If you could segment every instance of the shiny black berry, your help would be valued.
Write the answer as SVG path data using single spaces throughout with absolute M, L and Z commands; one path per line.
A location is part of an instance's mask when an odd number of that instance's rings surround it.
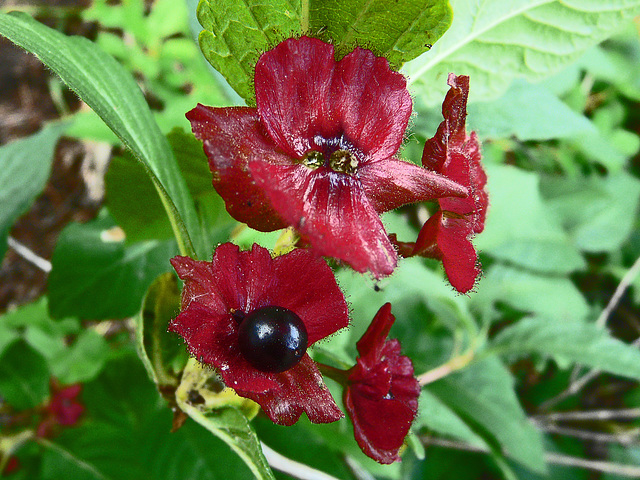
M 293 312 L 285 308 L 274 306 L 268 306 L 254 310 L 243 318 L 239 326 L 239 346 L 243 355 L 256 369 L 266 372 L 278 373 L 288 370 L 297 364 L 306 352 L 308 339 L 306 328 L 301 319 Z

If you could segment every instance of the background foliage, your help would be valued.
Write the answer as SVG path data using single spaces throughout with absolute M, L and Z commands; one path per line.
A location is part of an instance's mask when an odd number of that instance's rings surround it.
M 114 153 L 106 179 L 106 202 L 93 221 L 68 225 L 52 254 L 47 297 L 4 313 L 0 319 L 0 447 L 4 460 L 16 455 L 21 465 L 14 478 L 132 479 L 137 478 L 291 478 L 267 465 L 303 471 L 277 459 L 268 447 L 263 457 L 260 442 L 291 459 L 340 478 L 479 478 L 533 479 L 640 478 L 640 351 L 640 215 L 640 48 L 637 0 L 575 1 L 528 0 L 498 1 L 382 1 L 368 6 L 346 1 L 199 2 L 129 0 L 118 3 L 97 0 L 79 12 L 32 10 L 64 26 L 72 18 L 97 25 L 94 39 L 70 38 L 23 15 L 0 14 L 0 33 L 34 53 L 92 108 L 64 116 L 35 135 L 0 147 L 0 245 L 4 245 L 14 223 L 40 192 L 49 173 L 54 146 L 61 135 L 113 144 Z M 210 258 L 211 246 L 229 239 L 244 246 L 257 242 L 273 249 L 280 233 L 262 234 L 236 224 L 210 186 L 210 176 L 200 146 L 188 132 L 184 113 L 198 102 L 219 107 L 253 101 L 252 66 L 259 54 L 288 35 L 304 33 L 334 39 L 340 53 L 360 44 L 384 55 L 409 78 L 416 113 L 401 155 L 417 163 L 425 140 L 436 131 L 448 72 L 471 75 L 468 124 L 482 139 L 491 203 L 485 232 L 476 239 L 485 273 L 475 292 L 463 297 L 453 292 L 435 261 L 404 259 L 395 275 L 376 284 L 343 268 L 336 273 L 353 311 L 351 328 L 316 346 L 315 358 L 349 366 L 356 356 L 355 343 L 379 307 L 388 300 L 398 321 L 392 329 L 424 382 L 420 410 L 401 463 L 382 467 L 360 453 L 347 421 L 315 426 L 303 419 L 291 428 L 272 425 L 252 407 L 225 391 L 217 394 L 209 374 L 188 367 L 189 376 L 179 378 L 187 360 L 176 336 L 166 333 L 166 324 L 177 311 L 176 288 L 167 259 L 179 252 Z M 48 395 L 51 376 L 66 384 L 81 382 L 87 411 L 80 425 L 48 440 L 27 435 Z M 414 207 L 387 214 L 383 220 L 402 238 L 414 238 L 425 210 Z M 193 408 L 185 396 L 192 390 L 206 400 L 202 408 Z M 612 309 L 606 307 L 621 284 L 628 287 Z M 178 406 L 190 416 L 171 416 Z M 570 417 L 583 411 L 586 421 Z

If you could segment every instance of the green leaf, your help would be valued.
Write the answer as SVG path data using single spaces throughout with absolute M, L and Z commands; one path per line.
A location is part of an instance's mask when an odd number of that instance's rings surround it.
M 250 424 L 246 414 L 252 417 L 256 415 L 259 409 L 258 405 L 250 400 L 240 397 L 231 389 L 224 386 L 215 371 L 191 358 L 184 370 L 179 387 L 176 391 L 175 397 L 178 407 L 190 417 L 224 442 L 241 458 L 259 480 L 274 480 L 273 474 L 263 454 L 260 442 Z M 192 402 L 194 394 L 199 398 L 199 402 Z
M 569 179 L 556 177 L 545 178 L 542 186 L 546 197 L 551 198 L 547 202 L 551 210 L 559 216 L 578 249 L 589 252 L 609 252 L 618 251 L 634 230 L 640 197 L 640 181 L 624 171 L 604 177 L 594 176 Z
M 171 364 L 179 355 L 186 364 L 186 352 L 184 346 L 176 340 L 175 335 L 167 332 L 168 324 L 180 312 L 180 292 L 176 276 L 171 273 L 165 273 L 156 279 L 150 287 L 143 302 L 142 310 L 136 317 L 136 336 L 138 352 L 150 376 L 155 383 L 161 386 L 168 385 L 177 386 L 178 382 L 171 368 Z
M 482 288 L 471 298 L 471 302 L 479 305 L 497 302 L 505 303 L 519 310 L 566 321 L 573 319 L 582 320 L 589 314 L 589 308 L 584 297 L 572 282 L 567 278 L 534 274 L 503 265 L 495 265 L 485 271 L 485 277 L 482 281 Z
M 23 341 L 16 341 L 6 348 L 0 359 L 0 395 L 6 402 L 17 410 L 22 410 L 36 407 L 44 402 L 49 392 L 49 372 L 45 358 Z
M 488 165 L 487 168 L 490 203 L 484 232 L 476 238 L 475 245 L 481 251 L 489 254 L 496 258 L 537 271 L 552 273 L 568 273 L 585 267 L 585 263 L 577 248 L 571 243 L 568 236 L 562 229 L 558 218 L 552 215 L 542 199 L 539 187 L 539 178 L 537 174 L 523 171 L 510 166 Z
M 272 0 L 267 3 L 257 0 L 247 0 L 240 2 L 233 0 L 214 1 L 210 0 L 201 0 L 197 11 L 198 19 L 204 30 L 199 35 L 200 46 L 204 55 L 214 68 L 220 72 L 240 96 L 250 105 L 255 105 L 255 97 L 253 89 L 253 81 L 254 67 L 257 62 L 259 55 L 286 38 L 296 36 L 300 31 L 300 2 L 288 0 Z
M 491 352 L 518 357 L 533 353 L 558 359 L 563 365 L 567 362 L 575 363 L 625 377 L 636 379 L 640 379 L 640 351 L 636 346 L 627 344 L 610 336 L 608 332 L 592 323 L 568 320 L 561 317 L 533 317 L 523 319 L 503 330 L 496 336 L 489 347 Z
M 429 50 L 451 25 L 452 13 L 448 0 L 383 0 L 363 2 L 348 0 L 309 0 L 309 12 L 310 34 L 333 43 L 340 58 L 358 46 L 370 49 L 377 55 L 387 57 L 392 68 L 398 69 L 406 62 Z
M 53 160 L 54 150 L 58 140 L 66 128 L 65 124 L 53 124 L 44 128 L 36 134 L 0 147 L 0 206 L 0 261 L 4 256 L 6 249 L 6 243 L 9 232 L 14 223 L 30 206 L 43 189 L 49 176 Z
M 96 220 L 85 224 L 71 224 L 64 229 L 57 243 L 52 260 L 53 267 L 48 281 L 50 314 L 55 318 L 70 316 L 93 319 L 123 318 L 134 315 L 139 311 L 142 299 L 148 287 L 158 275 L 171 270 L 169 260 L 176 252 L 174 241 L 163 242 L 155 241 L 141 242 L 129 246 L 125 245 L 122 232 L 107 216 L 103 215 Z
M 490 138 L 495 139 L 515 137 L 522 141 L 535 140 L 545 140 L 569 137 L 581 133 L 596 135 L 597 131 L 593 124 L 585 117 L 570 108 L 554 94 L 539 84 L 532 84 L 522 80 L 516 80 L 500 99 L 489 102 L 481 102 L 473 103 L 468 106 L 468 129 L 476 131 L 481 138 Z
M 404 73 L 408 75 L 415 91 L 430 105 L 436 105 L 442 102 L 447 86 L 445 80 L 449 72 L 471 76 L 470 99 L 475 100 L 496 98 L 506 91 L 514 78 L 523 77 L 529 80 L 539 80 L 548 76 L 577 59 L 589 48 L 616 32 L 640 12 L 640 0 L 575 0 L 571 1 L 549 0 L 515 0 L 508 2 L 500 0 L 488 0 L 480 3 L 463 0 L 451 0 L 454 16 L 452 26 L 431 50 L 405 65 Z
M 53 375 L 63 384 L 70 384 L 89 381 L 96 377 L 103 368 L 107 359 L 109 348 L 107 343 L 103 336 L 92 330 L 83 330 L 79 334 L 74 343 L 50 359 L 50 363 Z
M 466 421 L 470 428 L 490 442 L 493 437 L 510 457 L 532 470 L 539 472 L 545 472 L 543 456 L 542 436 L 528 420 L 518 401 L 514 391 L 514 382 L 509 372 L 497 358 L 490 358 L 473 364 L 426 387 L 429 391 Z
M 194 205 L 166 140 L 162 135 L 135 80 L 112 58 L 87 39 L 79 37 L 68 37 L 40 23 L 23 13 L 14 12 L 8 14 L 0 13 L 0 33 L 24 49 L 34 54 L 63 80 L 75 93 L 95 111 L 133 153 L 142 164 L 158 192 L 169 217 L 181 252 L 196 257 L 189 233 L 198 231 L 198 223 Z M 197 243 L 199 253 L 206 255 L 207 248 L 202 240 Z
M 109 210 L 118 224 L 125 231 L 128 242 L 170 238 L 172 232 L 170 223 L 163 211 L 162 205 L 154 190 L 153 184 L 145 177 L 141 166 L 128 155 L 113 158 L 106 176 L 106 199 Z M 208 246 L 226 241 L 231 230 L 237 223 L 226 213 L 224 202 L 213 189 L 207 159 L 202 148 L 202 143 L 192 135 L 176 128 L 169 134 L 168 138 L 182 174 L 185 179 L 190 193 L 195 200 L 200 222 L 200 237 L 205 238 Z
M 482 437 L 477 434 L 449 407 L 436 396 L 427 389 L 423 389 L 420 395 L 418 415 L 414 423 L 413 428 L 423 426 L 442 435 L 459 439 L 471 445 L 481 448 L 486 448 L 486 444 Z

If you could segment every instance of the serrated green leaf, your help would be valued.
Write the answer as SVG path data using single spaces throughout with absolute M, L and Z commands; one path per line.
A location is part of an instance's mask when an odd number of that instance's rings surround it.
M 517 357 L 533 353 L 558 359 L 563 363 L 570 362 L 601 370 L 628 378 L 640 379 L 640 350 L 635 346 L 626 344 L 610 336 L 608 332 L 592 323 L 573 321 L 562 318 L 531 317 L 519 321 L 515 324 L 503 330 L 494 338 L 489 347 L 491 352 Z
M 479 250 L 499 259 L 540 272 L 557 273 L 568 273 L 584 267 L 585 263 L 577 248 L 572 244 L 560 225 L 559 219 L 550 213 L 550 209 L 544 204 L 539 187 L 539 178 L 537 174 L 520 170 L 510 166 L 488 165 L 487 168 L 490 203 L 484 232 L 476 238 L 474 243 Z
M 537 472 L 545 471 L 543 453 L 542 436 L 528 420 L 518 401 L 514 391 L 514 381 L 505 366 L 496 358 L 490 358 L 474 364 L 425 387 L 434 395 L 466 421 L 474 431 L 485 438 L 487 433 L 494 438 L 511 458 Z
M 392 68 L 398 69 L 406 62 L 429 50 L 451 25 L 452 13 L 448 0 L 385 0 L 362 2 L 347 0 L 309 0 L 309 13 L 310 33 L 334 44 L 340 58 L 358 46 L 370 49 L 377 55 L 387 57 Z
M 0 13 L 0 33 L 24 49 L 34 54 L 53 71 L 84 101 L 97 113 L 139 160 L 154 183 L 169 217 L 181 252 L 195 257 L 195 252 L 188 232 L 198 232 L 198 223 L 194 205 L 166 140 L 162 135 L 135 80 L 112 58 L 87 39 L 79 37 L 68 37 L 40 23 L 23 13 L 14 12 L 8 14 Z M 208 248 L 203 240 L 196 237 L 199 254 L 207 255 Z
M 250 105 L 255 105 L 255 95 L 253 89 L 253 78 L 254 68 L 260 54 L 267 50 L 286 38 L 294 36 L 300 32 L 300 2 L 288 0 L 273 0 L 268 3 L 257 0 L 248 0 L 241 2 L 230 0 L 215 1 L 211 0 L 200 0 L 197 11 L 198 19 L 204 30 L 199 35 L 200 46 L 204 55 L 214 68 L 223 75 L 236 92 Z
M 54 150 L 58 140 L 66 128 L 65 124 L 52 124 L 34 135 L 21 139 L 0 147 L 0 206 L 0 260 L 5 256 L 7 237 L 16 219 L 28 209 L 44 187 L 49 176 L 53 159 Z
M 10 405 L 17 410 L 23 410 L 36 407 L 45 401 L 49 391 L 49 372 L 45 358 L 23 341 L 19 339 L 6 348 L 0 358 L 0 395 Z
M 150 376 L 155 383 L 162 386 L 166 385 L 177 386 L 178 381 L 171 370 L 171 362 L 179 355 L 183 357 L 186 364 L 186 352 L 184 346 L 176 340 L 175 335 L 167 332 L 168 324 L 180 312 L 180 292 L 176 276 L 171 273 L 165 273 L 156 279 L 149 288 L 143 302 L 142 310 L 136 317 L 136 339 L 138 352 Z
M 539 80 L 548 76 L 577 59 L 587 49 L 603 40 L 617 31 L 640 12 L 640 0 L 574 0 L 570 1 L 550 0 L 488 0 L 480 3 L 463 0 L 452 0 L 454 19 L 451 27 L 429 52 L 406 64 L 403 70 L 410 78 L 413 89 L 430 105 L 440 104 L 447 88 L 446 79 L 449 72 L 470 75 L 470 100 L 486 100 L 500 96 L 507 89 L 514 78 L 523 77 L 532 80 Z
M 53 268 L 48 280 L 49 300 L 49 311 L 54 318 L 69 316 L 94 319 L 123 318 L 134 315 L 139 311 L 142 299 L 148 287 L 159 274 L 171 270 L 169 259 L 177 253 L 174 241 L 155 241 L 141 242 L 129 246 L 125 245 L 121 230 L 104 214 L 97 220 L 84 224 L 73 223 L 66 227 L 59 238 L 52 260 Z

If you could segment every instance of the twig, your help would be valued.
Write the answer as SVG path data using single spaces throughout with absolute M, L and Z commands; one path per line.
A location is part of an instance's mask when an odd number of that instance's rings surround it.
M 634 263 L 622 278 L 607 305 L 603 310 L 595 323 L 599 327 L 604 327 L 611 313 L 614 311 L 623 295 L 629 286 L 640 273 L 640 257 L 638 257 Z M 602 371 L 598 370 L 591 370 L 581 377 L 579 377 L 580 367 L 575 367 L 572 371 L 568 388 L 556 396 L 543 403 L 540 408 L 544 410 L 551 408 L 564 399 L 580 391 L 589 381 L 597 376 Z M 640 338 L 632 344 L 640 346 Z
M 442 365 L 426 372 L 417 377 L 419 384 L 423 386 L 436 381 L 448 375 L 453 372 L 462 368 L 469 364 L 473 358 L 475 353 L 473 350 L 469 350 L 463 354 L 454 357 Z
M 556 396 L 544 402 L 540 406 L 540 410 L 547 410 L 558 404 L 558 403 L 572 395 L 578 393 L 584 386 L 601 373 L 601 370 L 597 369 L 593 369 L 588 372 L 574 381 L 563 391 Z M 640 346 L 640 338 L 638 338 L 630 345 L 636 346 Z
M 637 429 L 619 434 L 612 434 L 588 431 L 579 429 L 557 426 L 552 424 L 536 423 L 536 426 L 541 430 L 550 433 L 577 438 L 583 440 L 592 441 L 602 443 L 616 443 L 628 446 L 635 443 L 640 437 L 640 431 Z
M 553 464 L 579 468 L 600 472 L 609 473 L 632 478 L 640 478 L 640 467 L 603 461 L 582 459 L 582 458 L 559 454 L 551 453 L 546 453 L 544 457 L 546 462 Z M 425 446 L 437 446 L 445 448 L 481 453 L 490 453 L 488 449 L 464 443 L 432 437 L 420 437 Z
M 8 237 L 7 242 L 9 247 L 10 247 L 20 256 L 41 270 L 46 273 L 50 272 L 52 267 L 51 262 L 39 256 L 34 252 L 24 245 L 16 240 L 12 237 Z
M 581 411 L 561 412 L 556 412 L 532 416 L 533 421 L 601 421 L 627 419 L 633 419 L 640 418 L 640 408 L 632 408 L 630 409 L 604 410 Z
M 640 257 L 638 257 L 632 266 L 623 277 L 616 289 L 609 302 L 596 321 L 596 326 L 602 327 L 606 324 L 608 317 L 617 306 L 621 298 L 629 286 L 640 273 Z
M 271 467 L 300 480 L 340 480 L 335 477 L 288 458 L 275 451 L 263 443 L 262 442 L 262 447 L 264 455 Z

